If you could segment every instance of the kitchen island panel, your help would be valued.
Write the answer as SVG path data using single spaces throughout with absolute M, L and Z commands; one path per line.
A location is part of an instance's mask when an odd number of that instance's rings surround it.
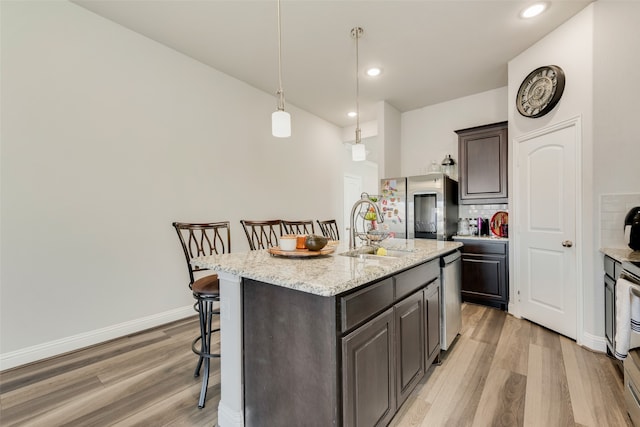
M 272 425 L 301 425 L 322 427 L 337 425 L 340 397 L 336 373 L 338 366 L 336 344 L 336 323 L 330 320 L 336 318 L 335 299 L 318 297 L 307 293 L 270 285 L 250 279 L 243 279 L 244 363 L 245 421 L 247 426 Z

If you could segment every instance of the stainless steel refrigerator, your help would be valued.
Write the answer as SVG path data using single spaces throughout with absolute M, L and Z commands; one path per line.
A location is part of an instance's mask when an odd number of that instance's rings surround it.
M 458 215 L 458 183 L 442 173 L 431 173 L 426 175 L 407 177 L 407 230 L 409 239 L 419 238 L 443 240 L 451 240 L 457 229 Z
M 384 222 L 378 224 L 379 230 L 389 232 L 391 237 L 407 239 L 407 216 L 406 212 L 407 202 L 407 178 L 401 177 L 399 178 L 386 178 L 381 180 L 380 185 L 380 199 L 378 203 L 384 218 Z

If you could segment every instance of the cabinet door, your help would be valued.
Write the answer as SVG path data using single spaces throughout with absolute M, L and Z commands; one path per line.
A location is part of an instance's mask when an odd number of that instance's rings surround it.
M 424 376 L 424 336 L 424 305 L 423 292 L 419 291 L 395 305 L 396 351 L 396 398 L 398 407 L 405 401 L 417 383 Z
M 605 334 L 608 347 L 612 355 L 615 350 L 615 345 L 614 341 L 615 337 L 615 301 L 616 297 L 615 290 L 615 281 L 606 275 L 604 276 L 605 288 Z
M 507 265 L 506 256 L 498 255 L 484 255 L 470 254 L 462 253 L 462 300 L 481 303 L 489 303 L 489 305 L 498 306 L 504 309 L 508 301 L 507 286 Z
M 395 413 L 396 404 L 394 388 L 395 377 L 394 326 L 394 308 L 389 309 L 346 336 L 342 339 L 343 389 L 343 424 L 347 427 L 351 426 L 366 427 L 387 425 Z
M 459 196 L 461 204 L 496 203 L 507 203 L 507 151 L 508 147 L 507 132 L 507 122 L 456 131 L 459 143 Z
M 425 358 L 427 361 L 431 361 L 436 358 L 436 354 L 440 349 L 440 285 L 438 279 L 429 285 L 424 292 L 425 300 L 425 324 L 426 338 L 425 336 L 426 352 Z M 425 369 L 429 369 L 427 365 Z

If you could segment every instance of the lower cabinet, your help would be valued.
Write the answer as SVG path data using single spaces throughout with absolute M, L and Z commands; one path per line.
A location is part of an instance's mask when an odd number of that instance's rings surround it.
M 438 355 L 440 347 L 440 272 L 439 259 L 435 259 L 367 284 L 350 292 L 330 297 L 310 294 L 246 278 L 242 281 L 243 305 L 243 349 L 244 417 L 246 426 L 275 426 L 288 425 L 316 427 L 337 426 L 362 427 L 387 426 Z
M 605 336 L 607 340 L 607 352 L 613 356 L 615 349 L 616 317 L 616 281 L 618 278 L 622 269 L 621 263 L 608 256 L 604 256 L 604 260 L 605 276 L 604 274 L 605 308 Z
M 363 427 L 384 426 L 388 424 L 398 409 L 406 400 L 438 355 L 440 348 L 440 288 L 438 276 L 429 283 L 356 329 L 342 339 L 343 383 L 343 426 Z M 364 295 L 357 295 L 363 299 Z
M 432 362 L 436 359 L 440 352 L 440 308 L 441 290 L 439 281 L 435 280 L 425 289 L 424 293 L 425 305 L 425 343 L 426 347 L 425 349 L 426 367 L 430 366 Z
M 386 311 L 345 337 L 342 344 L 343 360 L 343 376 L 344 426 L 386 426 L 395 413 L 396 403 L 394 389 L 395 374 L 394 325 L 394 310 L 391 308 Z
M 424 319 L 425 315 L 423 291 L 420 291 L 394 306 L 396 334 L 396 400 L 399 407 L 404 402 L 419 380 L 424 376 L 425 368 L 425 326 Z
M 497 307 L 503 310 L 507 310 L 508 300 L 508 241 L 495 242 L 472 240 L 460 240 L 464 245 L 462 249 L 462 285 L 461 289 L 462 300 L 475 303 Z

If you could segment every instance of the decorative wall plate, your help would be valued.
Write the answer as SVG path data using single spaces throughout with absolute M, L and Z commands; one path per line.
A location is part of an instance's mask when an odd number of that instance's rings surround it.
M 497 211 L 492 217 L 490 221 L 490 227 L 491 231 L 495 236 L 500 237 L 506 237 L 506 228 L 502 225 L 508 225 L 508 213 L 503 211 Z

